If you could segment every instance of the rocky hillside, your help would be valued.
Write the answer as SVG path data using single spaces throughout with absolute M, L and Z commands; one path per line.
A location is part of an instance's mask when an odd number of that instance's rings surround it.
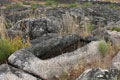
M 17 2 L 13 4 L 8 2 L 9 6 L 5 5 L 1 10 L 0 23 L 0 74 L 0 80 L 120 80 L 120 6 L 112 3 L 107 4 L 103 2 L 104 3 L 88 3 L 78 4 L 74 3 L 70 4 L 65 4 L 57 2 L 51 2 L 47 1 L 42 4 L 35 3 L 37 2 L 32 3 L 28 1 L 26 2 L 22 2 L 19 6 Z

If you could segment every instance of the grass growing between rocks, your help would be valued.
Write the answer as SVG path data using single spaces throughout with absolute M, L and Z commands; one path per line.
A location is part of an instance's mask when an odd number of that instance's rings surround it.
M 108 50 L 108 46 L 106 42 L 104 41 L 100 41 L 98 45 L 99 50 L 103 57 L 105 54 L 105 52 L 106 54 Z
M 45 2 L 46 7 L 47 6 L 52 6 L 50 7 L 54 8 L 58 7 L 59 3 L 55 0 L 52 1 L 48 0 Z
M 82 28 L 81 25 L 78 24 L 75 18 L 74 18 L 68 13 L 67 13 L 63 15 L 62 23 L 62 27 L 61 25 L 60 28 L 59 34 L 60 36 L 72 34 L 76 34 L 80 35 L 84 37 L 92 35 L 91 33 L 93 29 L 94 31 L 94 26 L 91 24 L 87 23 L 83 23 L 84 25 Z
M 114 56 L 116 56 L 116 55 L 120 50 L 120 45 L 112 45 L 112 43 L 108 41 L 109 42 L 101 41 L 100 42 L 100 47 L 102 43 L 102 49 L 105 45 L 105 49 L 107 45 L 107 50 L 109 51 L 104 50 L 106 51 L 106 55 L 105 53 L 103 58 L 103 56 L 99 57 L 92 58 L 94 59 L 90 61 L 89 62 L 86 58 L 82 58 L 79 62 L 78 60 L 78 64 L 72 67 L 71 70 L 66 70 L 68 71 L 65 70 L 62 75 L 58 76 L 57 77 L 58 80 L 76 80 L 76 78 L 77 78 L 86 70 L 92 68 L 98 68 L 99 67 L 103 69 L 110 68 L 112 65 L 112 63 L 111 63 Z M 103 44 L 104 43 L 106 44 Z
M 120 7 L 115 5 L 110 4 L 110 5 L 107 6 L 110 8 L 120 10 Z
M 73 8 L 75 7 L 78 7 L 80 5 L 76 3 L 72 3 L 67 6 Z
M 27 43 L 25 44 L 23 43 L 21 38 L 20 37 L 16 37 L 13 39 L 7 39 L 9 38 L 1 39 L 0 42 L 0 63 L 2 63 L 8 60 L 6 59 L 13 53 L 17 50 L 22 49 L 20 48 L 25 48 L 30 45 Z
M 82 7 L 87 7 L 92 6 L 92 4 L 88 2 L 83 4 L 82 3 Z
M 29 5 L 30 3 L 24 0 L 20 1 L 22 2 L 22 5 Z
M 20 48 L 25 48 L 29 46 L 30 46 L 29 39 L 27 41 L 24 45 L 22 38 L 23 37 L 17 36 L 13 38 L 9 38 L 4 31 L 6 30 L 4 23 L 1 22 L 0 27 L 0 36 L 1 34 L 0 39 L 0 64 L 1 64 L 7 61 L 8 57 L 17 50 L 22 49 Z
M 13 5 L 9 4 L 11 5 L 7 5 L 6 8 L 7 9 L 11 9 L 15 8 L 18 9 L 23 7 L 23 6 L 19 4 Z
M 114 28 L 110 27 L 112 28 L 109 30 L 114 31 L 120 32 L 120 28 L 118 27 L 112 27 Z
M 39 3 L 32 3 L 31 5 L 31 9 L 34 10 L 35 10 L 37 6 L 41 6 L 40 5 Z

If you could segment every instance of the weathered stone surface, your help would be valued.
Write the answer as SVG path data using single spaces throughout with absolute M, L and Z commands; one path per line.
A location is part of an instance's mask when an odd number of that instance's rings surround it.
M 72 24 L 72 22 L 70 22 L 70 17 L 75 24 L 74 27 L 79 27 L 79 29 L 86 28 L 88 24 L 92 24 L 95 30 L 92 35 L 104 37 L 106 39 L 104 40 L 109 40 L 114 44 L 119 44 L 120 42 L 120 32 L 114 31 L 110 31 L 110 27 L 107 27 L 109 26 L 116 27 L 116 25 L 119 29 L 120 23 L 116 21 L 120 20 L 120 11 L 118 10 L 112 9 L 105 7 L 97 7 L 93 6 L 91 7 L 87 7 L 65 8 L 43 9 L 43 13 L 41 9 L 40 15 L 43 15 L 47 17 L 36 18 L 32 18 L 21 20 L 28 15 L 29 15 L 29 12 L 24 13 L 20 14 L 15 14 L 14 16 L 10 17 L 5 17 L 7 18 L 11 18 L 11 20 L 15 21 L 19 20 L 11 29 L 4 32 L 10 36 L 15 36 L 19 33 L 25 40 L 27 36 L 30 37 L 30 42 L 33 46 L 23 49 L 19 50 L 12 54 L 9 58 L 9 63 L 19 68 L 20 69 L 37 76 L 40 78 L 48 80 L 56 80 L 56 76 L 62 74 L 64 69 L 70 70 L 72 67 L 79 63 L 79 61 L 83 61 L 83 57 L 84 59 L 85 57 L 86 61 L 90 62 L 93 60 L 97 60 L 101 56 L 98 49 L 98 38 L 91 36 L 90 36 L 84 38 L 80 36 L 75 34 L 71 35 L 67 35 L 60 37 L 58 37 L 58 33 L 62 26 L 62 28 L 66 28 L 63 24 L 67 22 Z M 115 57 L 113 60 L 113 66 L 118 69 L 118 70 L 114 69 L 105 69 L 107 70 L 99 69 L 90 69 L 84 72 L 77 80 L 113 80 L 113 78 L 117 80 L 118 71 L 119 69 L 120 71 L 120 63 L 118 62 L 118 58 Z M 19 76 L 14 76 L 14 72 L 12 72 L 13 74 L 11 75 L 7 73 L 7 75 L 9 75 L 18 80 Z M 98 29 L 99 26 L 104 27 L 107 25 L 107 23 L 108 25 L 106 28 Z M 20 77 L 21 80 L 27 80 L 23 75 L 22 76 L 22 78 Z M 21 72 L 18 74 L 26 74 L 28 73 Z M 108 24 L 108 23 L 112 21 L 114 22 L 112 24 Z M 30 77 L 28 77 L 28 79 L 29 80 L 33 79 Z M 64 21 L 65 18 L 68 21 Z M 33 13 L 30 10 L 31 14 Z M 68 28 L 70 27 L 67 24 Z M 4 76 L 6 76 L 5 73 Z
M 96 0 L 68 0 L 70 1 L 64 0 L 57 0 L 58 2 L 63 3 L 68 3 L 66 4 L 71 3 L 82 3 L 80 4 L 87 3 L 92 3 L 93 5 L 96 4 L 101 4 L 105 5 L 110 4 L 108 5 L 112 4 L 117 5 L 119 6 L 120 4 L 118 0 L 118 3 L 116 2 L 111 1 L 107 0 L 109 1 Z M 46 0 L 37 0 L 40 1 L 48 1 Z M 53 1 L 55 0 L 51 0 L 49 1 Z
M 119 21 L 120 17 L 120 13 L 119 15 L 120 11 L 118 10 L 117 10 L 105 7 L 101 7 L 95 6 L 96 7 L 91 7 L 86 9 L 91 9 L 91 12 L 90 12 L 92 16 L 97 17 L 102 17 L 106 19 L 106 22 L 109 22 L 114 21 L 116 21 L 114 22 Z
M 58 27 L 54 24 L 52 23 L 54 22 L 49 19 L 44 17 L 45 18 L 35 18 L 22 20 L 18 21 L 13 27 L 12 30 L 20 30 L 21 31 L 32 39 L 34 39 L 40 37 L 44 34 L 51 33 L 57 33 L 58 31 Z
M 114 62 L 112 65 L 112 66 L 120 71 L 120 62 Z
M 120 19 L 120 11 L 118 10 L 112 9 L 105 7 L 92 6 L 90 7 L 82 8 L 84 7 L 71 8 L 61 8 L 53 9 L 49 9 L 45 12 L 46 14 L 46 16 L 53 16 L 58 18 L 62 18 L 64 16 L 61 16 L 67 13 L 74 17 L 75 18 L 76 18 L 79 23 L 79 24 L 83 24 L 81 22 L 85 20 L 86 17 L 89 19 L 90 23 L 94 25 L 96 28 L 100 26 L 103 27 L 108 24 L 108 23 L 112 21 L 115 22 L 119 21 Z
M 0 32 L 3 32 L 6 37 L 8 37 L 13 38 L 17 36 L 21 36 L 22 38 L 23 34 L 21 31 L 8 30 L 3 30 L 5 31 L 1 30 L 0 31 Z M 0 34 L 0 39 L 1 37 L 1 33 Z
M 118 22 L 112 22 L 108 23 L 108 25 L 106 27 L 107 29 L 112 30 L 115 28 L 119 29 L 117 30 L 120 31 L 120 21 L 116 21 Z
M 107 39 L 110 40 L 113 44 L 117 45 L 120 45 L 119 42 L 120 44 L 120 32 L 114 31 L 107 31 L 106 35 L 105 33 L 105 38 L 109 38 Z
M 31 40 L 30 39 L 30 43 L 33 45 L 34 44 L 40 43 L 49 39 L 58 37 L 58 34 L 54 33 L 47 33 L 49 34 L 44 34 L 44 35 L 38 38 Z
M 60 20 L 64 17 L 63 15 L 67 13 L 68 14 L 73 17 L 75 17 L 73 18 L 78 20 L 74 20 L 81 26 L 83 23 L 84 21 L 85 23 L 85 18 L 87 17 L 89 21 L 89 23 L 94 25 L 95 28 L 98 28 L 100 26 L 104 27 L 106 25 L 110 22 L 118 22 L 116 21 L 120 20 L 120 10 L 110 9 L 111 8 L 96 6 L 96 7 L 94 6 L 92 6 L 90 7 L 82 8 L 84 7 L 69 8 L 71 7 L 65 8 L 57 8 L 53 9 L 39 8 L 36 10 L 37 14 L 35 15 L 39 15 L 38 14 L 42 17 L 43 15 L 50 19 L 51 21 L 61 23 L 62 20 Z M 12 22 L 20 20 L 22 20 L 22 19 L 30 14 L 32 14 L 32 12 L 26 12 L 26 11 L 23 13 L 15 14 L 11 17 L 12 16 L 7 16 L 7 18 L 12 20 Z M 49 18 L 52 17 L 56 18 L 56 20 L 52 19 Z M 54 26 L 56 24 L 55 22 Z
M 112 59 L 112 63 L 116 62 L 120 62 L 120 52 L 118 52 L 116 56 Z
M 75 65 L 78 64 L 79 61 L 78 60 L 82 61 L 83 57 L 84 58 L 88 59 L 88 61 L 92 61 L 94 56 L 94 61 L 95 59 L 97 60 L 100 56 L 100 54 L 98 48 L 98 41 L 94 41 L 92 42 L 87 45 L 72 52 L 71 52 L 64 54 L 61 55 L 54 58 L 49 59 L 45 60 L 40 59 L 33 55 L 34 54 L 30 52 L 25 49 L 24 49 L 17 51 L 10 56 L 9 59 L 9 63 L 14 64 L 12 65 L 16 66 L 21 69 L 34 74 L 39 76 L 40 77 L 44 79 L 50 80 L 54 80 L 56 79 L 55 76 L 62 74 L 64 69 L 68 69 L 68 70 Z
M 94 69 L 89 69 L 82 73 L 80 77 L 75 80 L 120 80 L 118 79 L 119 77 L 119 71 L 118 70 L 113 68 L 107 69 L 93 68 Z
M 0 65 L 0 80 L 39 80 L 37 78 L 31 75 L 24 72 L 23 71 L 10 66 L 7 64 L 4 64 Z
M 112 59 L 112 63 L 113 67 L 114 67 L 118 69 L 120 72 L 120 52 L 118 52 L 116 56 Z
M 61 37 L 57 37 L 51 38 L 47 40 L 42 41 L 40 43 L 40 40 L 41 38 L 42 40 L 42 37 L 40 37 L 40 39 L 37 39 L 36 39 L 39 43 L 27 48 L 27 50 L 31 52 L 35 55 L 40 58 L 45 59 L 49 58 L 54 57 L 63 53 L 69 52 L 73 51 L 79 47 L 77 46 L 81 47 L 87 44 L 92 41 L 95 41 L 100 40 L 98 38 L 90 36 L 84 38 L 76 34 L 71 34 L 73 35 L 66 35 Z M 43 38 L 44 39 L 44 36 Z
M 78 47 L 75 45 L 79 44 L 77 43 L 81 41 L 79 40 L 83 40 L 84 42 L 84 38 L 83 38 L 80 36 L 76 34 L 72 34 L 74 35 L 67 35 L 60 37 L 58 37 L 46 40 L 47 41 L 42 41 L 42 42 L 27 48 L 27 50 L 31 52 L 38 57 L 42 58 L 44 55 L 44 58 L 48 58 L 56 56 L 66 52 L 69 52 L 74 50 Z M 82 41 L 80 45 L 83 46 L 84 44 L 83 45 Z
M 107 30 L 103 28 L 102 29 L 98 29 L 93 31 L 92 33 L 94 36 L 98 36 L 105 39 L 105 40 L 110 41 L 115 45 L 119 45 L 120 41 L 120 32 Z

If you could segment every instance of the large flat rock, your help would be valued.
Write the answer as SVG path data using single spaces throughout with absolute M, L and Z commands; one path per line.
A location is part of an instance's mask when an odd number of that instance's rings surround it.
M 87 45 L 72 52 L 66 53 L 56 57 L 50 59 L 44 60 L 40 59 L 35 56 L 30 52 L 24 49 L 19 50 L 14 53 L 10 56 L 8 61 L 13 65 L 25 71 L 36 75 L 43 79 L 52 80 L 56 80 L 56 76 L 61 75 L 64 71 L 64 69 L 70 70 L 72 67 L 79 63 L 79 61 L 82 61 L 84 57 L 87 61 L 98 60 L 96 59 L 100 58 L 100 54 L 98 48 L 98 43 L 100 42 L 96 41 L 94 41 L 92 42 Z M 94 56 L 94 60 L 93 58 Z
M 0 80 L 39 80 L 37 78 L 27 73 L 23 72 L 23 71 L 10 66 L 7 64 L 4 64 L 0 65 Z

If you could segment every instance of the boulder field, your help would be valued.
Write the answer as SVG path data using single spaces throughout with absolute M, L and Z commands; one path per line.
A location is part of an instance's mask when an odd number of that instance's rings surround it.
M 6 35 L 7 35 L 12 38 L 18 35 L 22 36 L 23 40 L 25 44 L 28 36 L 30 39 L 31 46 L 18 50 L 11 55 L 8 59 L 8 64 L 4 64 L 0 65 L 0 80 L 8 80 L 6 79 L 15 80 L 58 80 L 58 76 L 62 75 L 64 73 L 64 69 L 68 71 L 69 71 L 78 64 L 79 64 L 85 60 L 85 63 L 91 63 L 95 61 L 97 62 L 102 56 L 100 51 L 99 50 L 99 43 L 101 40 L 110 41 L 112 45 L 119 45 L 120 43 L 120 10 L 112 9 L 111 8 L 95 6 L 96 7 L 84 7 L 68 8 L 64 8 L 46 9 L 48 10 L 41 9 L 37 9 L 41 11 L 40 13 L 41 17 L 35 18 L 30 18 L 22 19 L 22 17 L 18 19 L 17 19 L 16 15 L 7 16 L 8 19 L 15 22 L 14 26 L 7 30 L 5 30 Z M 99 67 L 97 68 L 90 68 L 86 70 L 80 75 L 75 79 L 78 80 L 119 80 L 120 78 L 120 52 L 119 52 L 115 55 L 111 61 L 112 65 L 106 69 L 103 69 Z M 84 36 L 77 34 L 77 32 L 82 31 L 90 24 L 95 27 L 91 30 L 91 31 L 90 35 Z M 75 33 L 60 35 L 61 30 L 69 29 L 72 24 L 74 24 L 74 28 L 76 29 Z M 68 25 L 70 24 L 70 26 L 69 26 L 65 25 L 68 21 Z M 22 14 L 18 14 L 19 17 Z M 43 17 L 42 15 L 47 15 Z

